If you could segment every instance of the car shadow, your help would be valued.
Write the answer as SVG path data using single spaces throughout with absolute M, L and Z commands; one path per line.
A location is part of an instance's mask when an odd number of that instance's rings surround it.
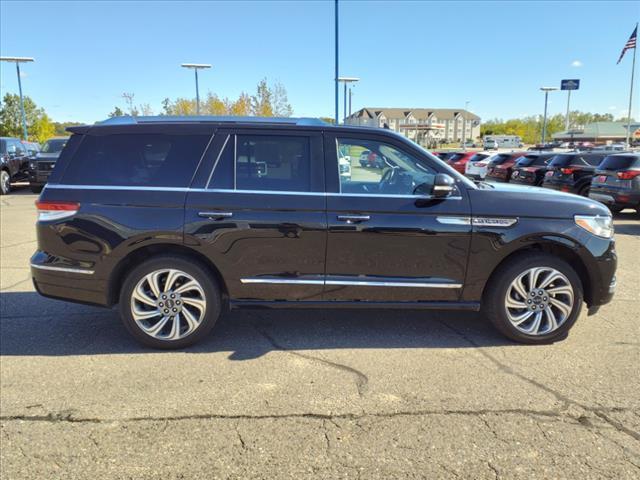
M 495 331 L 478 313 L 437 311 L 349 309 L 301 310 L 235 310 L 222 315 L 212 334 L 196 345 L 183 351 L 192 354 L 228 351 L 231 360 L 253 359 L 275 350 L 371 349 L 426 348 L 462 348 L 513 344 Z M 68 303 L 44 298 L 33 292 L 5 292 L 0 295 L 0 356 L 52 356 L 148 353 L 155 350 L 139 346 L 126 331 L 119 318 L 117 311 Z

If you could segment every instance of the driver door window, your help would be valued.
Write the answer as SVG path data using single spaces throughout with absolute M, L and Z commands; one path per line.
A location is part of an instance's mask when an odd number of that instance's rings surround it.
M 430 191 L 433 184 L 436 172 L 423 162 L 389 144 L 372 140 L 360 139 L 338 138 L 337 143 L 338 169 L 340 193 L 347 194 L 394 195 L 416 195 L 418 187 L 423 191 Z

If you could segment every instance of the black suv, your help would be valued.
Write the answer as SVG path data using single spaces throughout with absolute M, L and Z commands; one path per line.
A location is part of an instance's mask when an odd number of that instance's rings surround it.
M 118 304 L 126 328 L 142 343 L 159 348 L 182 348 L 206 336 L 224 308 L 337 307 L 481 310 L 507 337 L 530 344 L 564 339 L 586 301 L 590 313 L 611 300 L 615 286 L 616 258 L 610 212 L 604 205 L 589 199 L 522 186 L 475 184 L 411 141 L 389 130 L 357 127 L 333 127 L 316 120 L 195 117 L 114 118 L 101 124 L 69 128 L 71 135 L 38 201 L 38 249 L 30 260 L 35 288 L 45 296 L 109 307 Z M 363 169 L 355 160 L 364 149 L 376 154 L 388 165 L 380 170 Z M 352 158 L 352 177 L 339 175 L 339 154 Z
M 564 154 L 558 154 L 552 159 L 548 165 L 542 185 L 544 187 L 559 190 L 584 196 L 588 196 L 592 178 L 597 167 L 607 154 L 603 153 L 581 152 L 572 152 Z
M 41 151 L 36 154 L 29 162 L 29 181 L 32 192 L 36 193 L 40 193 L 47 181 L 54 167 L 60 153 L 68 141 L 68 137 L 61 137 L 59 138 L 53 138 L 46 141 Z
M 11 182 L 24 180 L 27 178 L 29 155 L 26 148 L 18 138 L 8 137 L 0 137 L 0 194 L 5 195 L 11 192 Z
M 529 153 L 518 158 L 514 166 L 510 182 L 535 186 L 541 186 L 543 182 L 548 165 L 551 159 L 557 155 L 553 153 Z
M 634 208 L 640 214 L 640 153 L 621 153 L 607 156 L 600 164 L 594 175 L 589 196 L 594 199 L 606 204 L 614 212 L 618 212 L 626 208 Z

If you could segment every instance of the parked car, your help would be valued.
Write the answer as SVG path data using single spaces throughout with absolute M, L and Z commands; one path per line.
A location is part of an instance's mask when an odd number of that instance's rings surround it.
M 446 162 L 449 158 L 459 152 L 451 151 L 436 151 L 438 152 L 433 152 L 433 154 L 442 160 Z
M 597 167 L 607 154 L 604 153 L 580 152 L 569 153 L 556 155 L 548 164 L 542 186 L 548 188 L 581 195 L 588 196 L 591 180 Z
M 605 204 L 614 212 L 618 212 L 626 208 L 634 208 L 640 214 L 640 153 L 609 154 L 599 165 L 592 180 L 589 197 Z
M 513 167 L 517 159 L 518 159 L 526 153 L 524 152 L 511 152 L 507 153 L 501 153 L 493 157 L 492 162 L 488 165 L 485 180 L 495 182 L 508 182 L 511 177 Z
M 0 194 L 5 195 L 11 192 L 11 182 L 15 182 L 27 179 L 29 155 L 25 147 L 18 138 L 8 137 L 0 137 Z
M 141 343 L 158 348 L 184 348 L 210 333 L 223 308 L 330 307 L 401 308 L 481 310 L 506 337 L 525 343 L 546 343 L 564 338 L 578 318 L 584 301 L 592 315 L 614 295 L 616 261 L 611 214 L 604 205 L 589 199 L 543 189 L 482 183 L 478 186 L 406 138 L 389 130 L 330 125 L 310 119 L 197 118 L 164 116 L 109 120 L 95 125 L 70 127 L 71 136 L 37 203 L 37 249 L 30 261 L 34 287 L 44 296 L 109 307 L 117 304 L 126 329 Z M 323 172 L 339 172 L 338 151 L 357 149 L 372 151 L 390 166 L 363 181 L 346 181 Z
M 513 167 L 510 182 L 535 186 L 541 186 L 547 169 L 547 166 L 551 159 L 555 157 L 556 153 L 529 153 L 517 159 Z
M 465 171 L 465 175 L 473 180 L 484 180 L 487 172 L 487 167 L 495 155 L 489 153 L 479 152 L 469 158 L 469 160 L 466 164 Z
M 29 167 L 28 171 L 30 188 L 33 193 L 40 193 L 52 171 L 55 166 L 56 161 L 62 150 L 68 141 L 68 137 L 56 137 L 46 141 L 41 151 L 34 156 L 29 162 Z
M 382 169 L 385 165 L 383 159 L 374 152 L 369 151 L 367 150 L 363 150 L 360 155 L 359 162 L 362 167 L 377 168 Z
M 466 165 L 470 158 L 474 156 L 477 153 L 472 151 L 468 151 L 466 152 L 457 152 L 450 156 L 446 161 L 450 166 L 460 173 L 464 175 L 466 167 Z
M 498 142 L 495 140 L 485 140 L 483 143 L 483 149 L 486 150 L 498 150 L 499 146 Z
M 344 156 L 340 154 L 339 157 L 339 174 L 341 178 L 351 180 L 352 173 L 350 156 Z

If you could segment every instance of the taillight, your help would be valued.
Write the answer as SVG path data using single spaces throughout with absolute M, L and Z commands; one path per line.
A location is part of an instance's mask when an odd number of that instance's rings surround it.
M 548 170 L 545 174 L 546 177 L 550 177 L 554 175 L 554 172 L 552 170 Z
M 534 167 L 524 167 L 523 170 L 529 172 L 535 172 L 536 170 L 536 168 Z
M 617 177 L 622 180 L 630 180 L 638 176 L 640 176 L 640 170 L 628 170 L 626 171 L 621 171 L 617 172 Z
M 46 221 L 57 220 L 69 217 L 75 215 L 80 208 L 80 204 L 76 202 L 58 202 L 36 201 L 36 205 L 38 213 L 38 221 Z
M 572 174 L 579 169 L 573 168 L 562 168 L 560 169 L 563 174 L 568 175 Z

